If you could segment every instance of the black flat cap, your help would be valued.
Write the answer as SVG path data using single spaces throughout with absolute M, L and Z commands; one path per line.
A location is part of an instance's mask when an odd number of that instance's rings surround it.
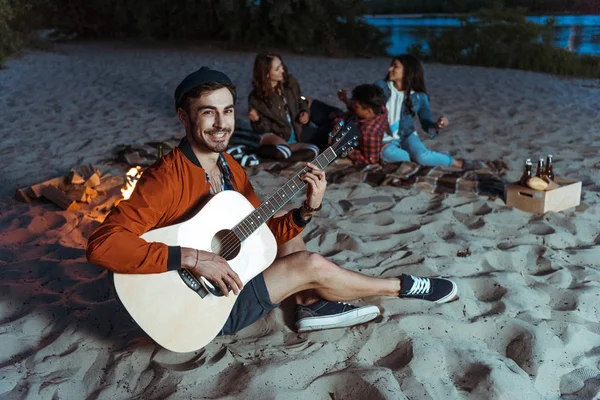
M 204 66 L 190 74 L 179 84 L 175 90 L 174 97 L 176 109 L 180 107 L 185 94 L 187 93 L 196 87 L 209 82 L 215 82 L 225 84 L 229 86 L 234 87 L 233 83 L 227 75 L 219 71 L 211 69 L 208 67 Z M 236 102 L 236 94 L 234 89 L 233 101 Z

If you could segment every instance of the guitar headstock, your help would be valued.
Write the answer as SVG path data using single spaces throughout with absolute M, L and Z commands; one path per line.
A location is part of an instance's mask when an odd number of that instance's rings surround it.
M 360 135 L 360 132 L 352 122 L 346 122 L 342 121 L 335 126 L 330 134 L 331 138 L 331 142 L 330 147 L 335 153 L 337 157 L 344 156 L 355 147 L 357 146 Z

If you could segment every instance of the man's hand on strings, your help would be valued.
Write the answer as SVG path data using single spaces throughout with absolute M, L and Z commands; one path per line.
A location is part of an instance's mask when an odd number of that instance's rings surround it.
M 236 272 L 232 269 L 224 258 L 214 253 L 190 248 L 182 248 L 182 267 L 188 269 L 198 278 L 201 276 L 217 284 L 224 295 L 228 297 L 229 293 L 228 286 L 233 290 L 234 294 L 238 294 L 243 287 L 241 280 Z

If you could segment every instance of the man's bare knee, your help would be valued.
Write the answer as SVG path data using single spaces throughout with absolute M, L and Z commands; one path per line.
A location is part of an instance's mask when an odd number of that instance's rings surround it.
M 307 258 L 307 263 L 306 267 L 307 273 L 311 276 L 314 283 L 325 284 L 333 280 L 339 267 L 322 256 L 315 253 L 311 253 Z

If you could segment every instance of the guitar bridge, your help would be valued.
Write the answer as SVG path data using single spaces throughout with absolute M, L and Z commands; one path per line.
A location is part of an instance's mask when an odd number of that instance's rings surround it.
M 196 277 L 185 268 L 182 268 L 177 271 L 183 281 L 191 290 L 195 292 L 202 298 L 206 297 L 209 293 L 204 284 L 199 281 Z
M 220 297 L 224 296 L 224 295 L 220 288 L 213 282 L 203 277 L 201 277 L 201 282 L 205 289 L 206 290 L 215 296 Z M 227 287 L 230 292 L 232 290 L 231 289 L 228 284 Z

